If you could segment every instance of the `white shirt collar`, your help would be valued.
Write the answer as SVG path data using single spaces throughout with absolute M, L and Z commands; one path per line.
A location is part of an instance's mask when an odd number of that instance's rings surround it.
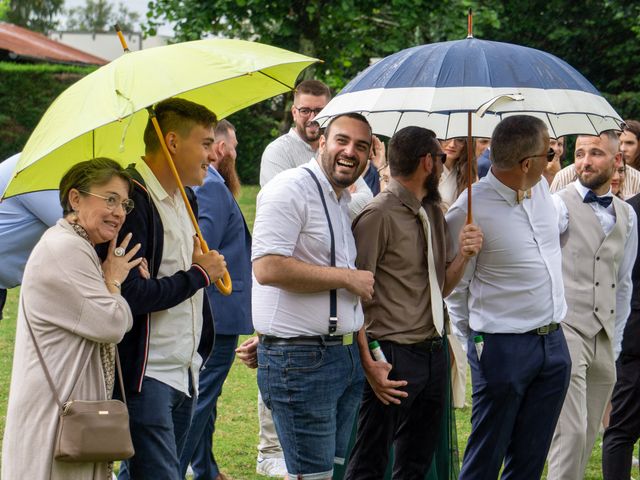
M 225 180 L 224 179 L 220 173 L 211 165 L 209 165 L 208 170 L 213 176 L 219 178 L 222 182 L 226 184 Z
M 164 200 L 165 198 L 170 197 L 153 172 L 149 167 L 144 160 L 142 160 L 136 163 L 136 168 L 142 177 L 145 183 L 146 188 L 151 192 L 153 192 L 154 196 L 160 200 Z
M 584 199 L 588 193 L 591 190 L 586 187 L 580 183 L 579 179 L 578 179 L 574 181 L 574 185 L 576 189 L 584 201 Z M 611 189 L 610 187 L 608 191 L 606 194 L 599 196 L 600 197 L 604 197 L 613 196 Z

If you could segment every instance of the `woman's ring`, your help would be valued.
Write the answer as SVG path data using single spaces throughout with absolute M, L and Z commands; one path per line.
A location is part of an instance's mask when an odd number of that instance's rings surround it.
M 119 247 L 114 250 L 114 255 L 117 257 L 123 257 L 125 254 L 126 253 L 124 248 L 123 247 Z

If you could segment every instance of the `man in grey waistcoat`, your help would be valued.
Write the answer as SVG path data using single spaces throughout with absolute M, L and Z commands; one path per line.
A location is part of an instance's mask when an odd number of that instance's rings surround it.
M 563 327 L 572 362 L 571 380 L 552 442 L 548 458 L 548 480 L 582 480 L 605 410 L 616 379 L 615 361 L 620 352 L 624 327 L 629 314 L 632 289 L 631 274 L 637 251 L 638 238 L 636 213 L 628 204 L 612 195 L 610 185 L 615 163 L 620 158 L 618 137 L 612 130 L 597 136 L 579 136 L 576 141 L 575 154 L 576 180 L 554 196 L 561 235 L 563 277 L 568 310 Z

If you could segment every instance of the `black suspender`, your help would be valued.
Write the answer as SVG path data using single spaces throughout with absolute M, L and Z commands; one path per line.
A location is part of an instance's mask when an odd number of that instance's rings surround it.
M 335 243 L 334 232 L 325 198 L 323 192 L 321 185 L 317 177 L 313 172 L 313 171 L 306 167 L 301 167 L 304 169 L 311 175 L 317 186 L 325 213 L 329 229 L 331 242 L 330 249 L 330 262 L 332 267 L 336 267 L 335 252 Z M 336 334 L 337 326 L 337 290 L 333 288 L 330 292 L 330 307 L 329 326 L 328 331 L 330 335 Z

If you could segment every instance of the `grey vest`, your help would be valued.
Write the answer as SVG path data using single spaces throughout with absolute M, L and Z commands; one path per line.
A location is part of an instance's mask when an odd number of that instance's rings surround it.
M 564 202 L 569 212 L 570 220 L 568 228 L 560 237 L 565 295 L 568 311 L 564 321 L 587 337 L 592 338 L 603 328 L 611 340 L 614 336 L 616 297 L 616 286 L 619 267 L 624 254 L 624 247 L 628 234 L 629 212 L 623 201 L 614 196 L 613 203 L 616 219 L 614 229 L 606 236 L 591 206 L 585 203 L 573 183 L 558 193 Z

